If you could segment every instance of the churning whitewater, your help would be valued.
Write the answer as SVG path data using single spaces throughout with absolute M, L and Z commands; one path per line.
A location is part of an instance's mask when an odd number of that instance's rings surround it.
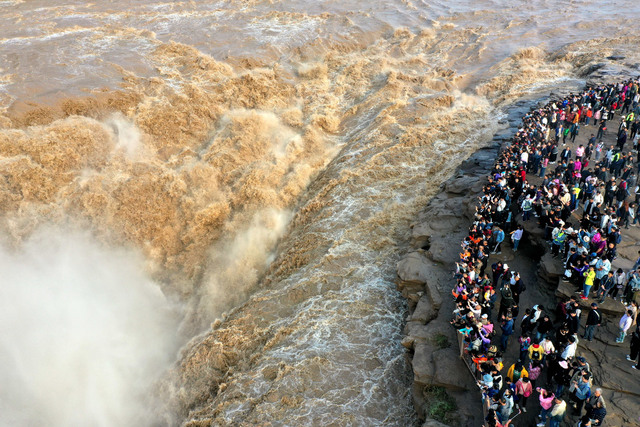
M 625 70 L 636 70 L 639 62 L 628 49 L 640 41 L 631 31 L 636 4 L 628 1 L 602 5 L 584 1 L 479 1 L 470 6 L 439 1 L 356 2 L 202 1 L 169 2 L 146 0 L 89 3 L 75 0 L 0 1 L 0 221 L 2 262 L 0 368 L 0 424 L 7 425 L 294 425 L 410 425 L 418 422 L 410 398 L 411 374 L 400 343 L 406 307 L 394 284 L 396 262 L 408 243 L 409 223 L 462 161 L 491 139 L 508 104 L 531 92 L 598 71 L 616 73 L 599 62 L 600 57 L 626 55 Z

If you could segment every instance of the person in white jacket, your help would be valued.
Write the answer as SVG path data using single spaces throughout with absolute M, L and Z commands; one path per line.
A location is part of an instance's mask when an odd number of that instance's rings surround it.
M 628 310 L 622 317 L 619 322 L 619 328 L 620 334 L 617 340 L 616 338 L 616 343 L 621 343 L 624 341 L 627 332 L 631 325 L 633 321 L 633 310 Z
M 549 427 L 559 427 L 563 419 L 566 412 L 566 402 L 560 398 L 561 397 L 556 396 L 553 407 L 549 415 L 550 417 L 550 423 Z

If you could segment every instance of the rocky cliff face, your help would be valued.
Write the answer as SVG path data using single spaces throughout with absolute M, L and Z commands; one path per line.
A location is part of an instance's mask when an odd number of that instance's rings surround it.
M 412 242 L 415 249 L 398 262 L 397 287 L 408 300 L 411 313 L 407 319 L 403 344 L 407 348 L 414 374 L 414 385 L 413 394 L 414 404 L 420 418 L 425 420 L 425 425 L 442 425 L 429 417 L 433 414 L 428 391 L 434 386 L 444 387 L 458 403 L 457 416 L 448 418 L 449 423 L 472 426 L 479 425 L 482 415 L 477 389 L 470 373 L 460 358 L 455 331 L 449 323 L 453 304 L 449 296 L 452 283 L 451 271 L 460 249 L 459 244 L 466 234 L 475 208 L 476 196 L 480 194 L 486 176 L 493 163 L 499 141 L 493 146 L 479 151 L 462 165 L 457 175 L 445 184 L 441 192 L 433 199 L 412 226 Z

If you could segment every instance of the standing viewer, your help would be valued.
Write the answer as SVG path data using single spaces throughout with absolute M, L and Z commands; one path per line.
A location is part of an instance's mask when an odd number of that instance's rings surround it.
M 514 252 L 518 250 L 519 243 L 522 238 L 524 230 L 523 231 L 523 226 L 519 225 L 516 230 L 515 230 L 510 233 L 513 244 Z
M 601 319 L 602 317 L 600 312 L 599 312 L 597 303 L 591 303 L 591 310 L 588 315 L 585 327 L 585 335 L 582 337 L 590 342 L 592 342 L 596 327 L 601 325 Z
M 627 332 L 631 325 L 633 321 L 633 310 L 628 310 L 622 317 L 619 322 L 619 328 L 620 334 L 618 338 L 616 339 L 616 343 L 621 343 L 624 341 Z
M 631 337 L 630 348 L 630 354 L 625 358 L 629 361 L 636 362 L 633 367 L 633 369 L 640 369 L 640 325 L 638 325 L 633 333 Z
M 560 424 L 562 421 L 566 412 L 566 402 L 559 397 L 557 395 L 554 401 L 554 405 L 550 413 L 550 422 L 549 427 L 560 427 Z
M 527 398 L 531 395 L 532 391 L 532 385 L 527 376 L 522 376 L 516 383 L 516 394 L 519 398 L 519 402 L 518 405 L 521 410 L 526 413 L 527 412 L 526 408 Z
M 540 387 L 539 386 L 536 390 L 540 393 L 539 400 L 541 408 L 541 412 L 539 416 L 542 421 L 536 425 L 539 427 L 545 426 L 547 417 L 554 405 L 555 398 L 554 394 Z
M 513 334 L 514 323 L 511 315 L 507 315 L 504 320 L 501 326 L 502 331 L 501 340 L 501 347 L 502 351 L 506 351 L 507 346 L 509 337 Z

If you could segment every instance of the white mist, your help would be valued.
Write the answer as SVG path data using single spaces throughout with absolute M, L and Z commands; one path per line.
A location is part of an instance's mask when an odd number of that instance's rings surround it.
M 147 397 L 154 381 L 174 358 L 176 349 L 177 316 L 155 283 L 144 274 L 142 258 L 132 251 L 107 248 L 97 243 L 86 233 L 40 231 L 14 251 L 0 246 L 0 424 L 16 426 L 122 426 L 147 425 L 151 423 L 152 404 Z

